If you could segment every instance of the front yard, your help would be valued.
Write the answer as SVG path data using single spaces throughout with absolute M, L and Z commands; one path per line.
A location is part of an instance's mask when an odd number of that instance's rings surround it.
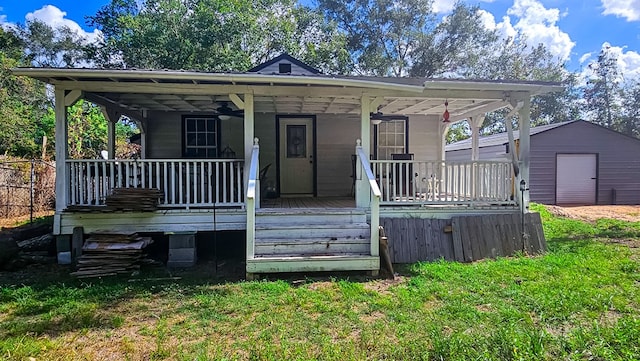
M 640 222 L 601 220 L 594 223 L 555 217 L 540 206 L 551 251 L 546 255 L 534 257 L 525 256 L 463 264 L 444 262 L 416 264 L 404 268 L 396 281 L 372 280 L 357 275 L 269 281 L 215 283 L 196 274 L 184 276 L 181 280 L 134 282 L 123 279 L 83 282 L 64 277 L 51 281 L 35 276 L 19 282 L 0 278 L 0 359 L 73 360 L 77 359 L 118 360 L 124 359 L 233 360 L 294 360 L 315 359 L 338 360 L 362 359 L 495 360 L 523 359 L 628 360 L 640 357 Z

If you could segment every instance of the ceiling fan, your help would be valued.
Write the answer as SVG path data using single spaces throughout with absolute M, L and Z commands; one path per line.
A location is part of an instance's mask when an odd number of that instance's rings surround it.
M 243 117 L 244 115 L 244 111 L 240 109 L 236 110 L 235 110 L 228 106 L 228 103 L 225 101 L 221 101 L 220 106 L 216 108 L 217 116 L 222 120 L 227 120 L 231 117 Z
M 383 121 L 387 122 L 391 121 L 396 120 L 400 117 L 396 115 L 386 115 L 379 111 L 379 110 L 375 113 L 371 112 L 370 115 L 370 119 L 373 124 L 376 125 L 380 124 Z

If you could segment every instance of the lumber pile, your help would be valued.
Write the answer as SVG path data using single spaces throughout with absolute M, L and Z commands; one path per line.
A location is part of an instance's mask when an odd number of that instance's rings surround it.
M 151 211 L 157 210 L 158 201 L 163 197 L 163 192 L 154 188 L 114 188 L 112 193 L 105 198 L 105 203 L 108 208 L 118 210 Z
M 70 274 L 80 278 L 98 277 L 111 276 L 121 274 L 126 274 L 138 269 L 145 256 L 143 249 L 154 241 L 149 237 L 142 237 L 135 233 L 126 234 L 112 233 L 102 233 L 100 234 L 92 234 L 85 242 L 82 248 L 82 253 L 77 262 L 77 271 Z

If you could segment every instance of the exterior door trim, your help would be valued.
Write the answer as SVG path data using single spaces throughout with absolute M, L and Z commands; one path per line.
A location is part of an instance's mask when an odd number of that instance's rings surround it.
M 276 181 L 277 195 L 279 198 L 281 194 L 280 173 L 281 169 L 280 160 L 280 119 L 289 119 L 306 118 L 312 120 L 312 145 L 313 165 L 312 169 L 313 175 L 312 174 L 313 188 L 313 196 L 317 198 L 317 165 L 318 161 L 317 156 L 317 134 L 316 115 L 304 114 L 295 115 L 291 114 L 285 115 L 281 115 L 277 114 L 276 117 L 275 127 L 276 139 L 276 158 L 275 156 L 276 164 Z

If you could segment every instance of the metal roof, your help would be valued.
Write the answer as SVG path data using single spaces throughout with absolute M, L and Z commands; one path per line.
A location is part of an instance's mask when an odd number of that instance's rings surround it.
M 11 71 L 16 75 L 28 76 L 62 88 L 82 90 L 88 100 L 100 104 L 115 105 L 129 111 L 151 110 L 187 112 L 192 111 L 211 111 L 216 109 L 221 101 L 229 101 L 229 93 L 254 93 L 255 112 L 298 113 L 318 114 L 323 113 L 339 114 L 360 113 L 360 97 L 367 96 L 381 98 L 379 110 L 386 114 L 411 115 L 441 115 L 444 110 L 444 102 L 448 101 L 448 109 L 454 122 L 470 115 L 496 110 L 507 106 L 510 97 L 518 93 L 522 96 L 531 96 L 562 90 L 560 83 L 512 81 L 484 81 L 476 80 L 349 76 L 244 73 L 236 72 L 217 73 L 179 70 L 111 69 L 68 68 L 16 68 Z
M 509 143 L 508 134 L 505 132 L 486 136 L 479 137 L 479 148 L 502 145 Z M 582 120 L 573 120 L 575 121 L 570 121 L 539 126 L 533 127 L 530 130 L 530 136 L 544 132 L 549 130 L 567 125 Z M 445 146 L 445 151 L 450 151 L 471 149 L 472 145 L 472 138 L 467 138 L 467 139 L 452 143 Z M 519 130 L 513 130 L 514 139 L 519 139 Z

